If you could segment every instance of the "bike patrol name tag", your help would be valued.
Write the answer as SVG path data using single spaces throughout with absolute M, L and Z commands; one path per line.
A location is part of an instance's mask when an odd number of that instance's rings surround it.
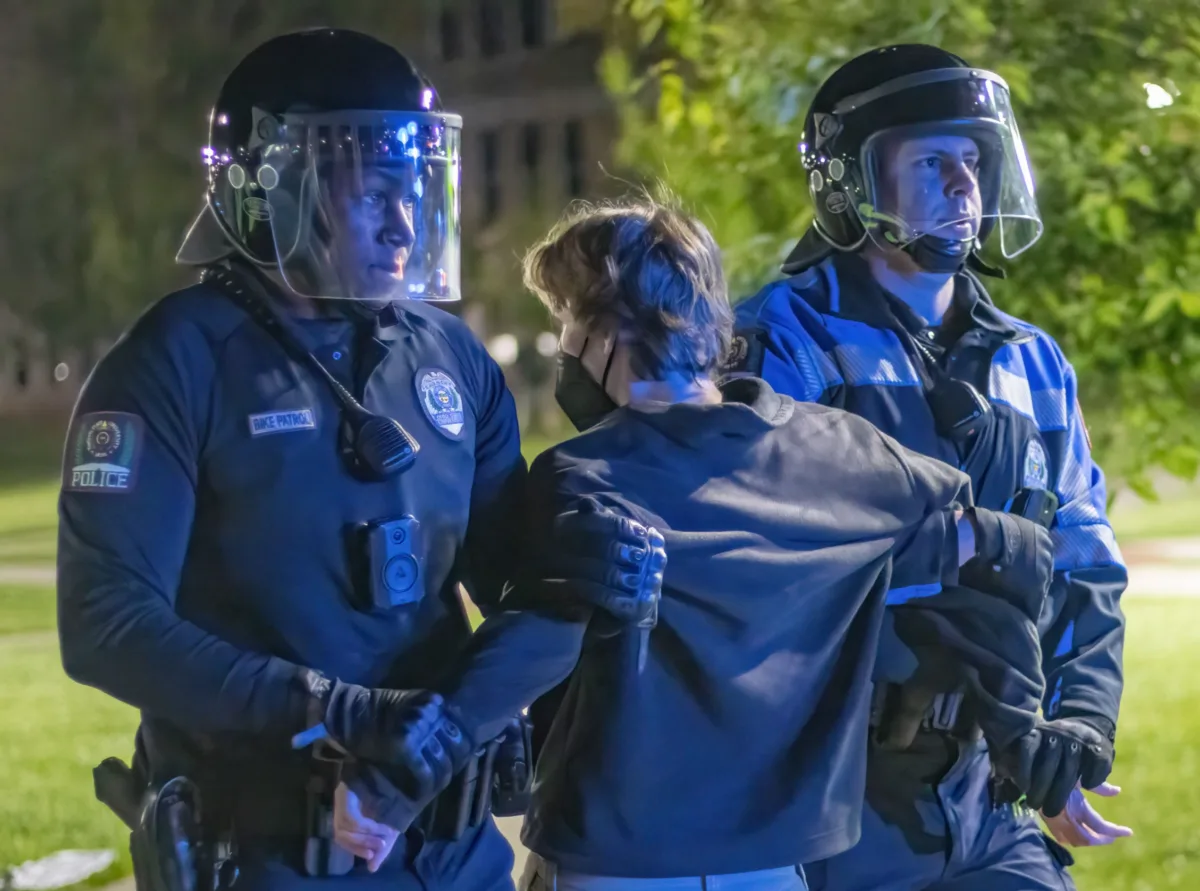
M 94 412 L 76 418 L 68 439 L 68 450 L 62 490 L 74 492 L 103 492 L 124 493 L 132 490 L 136 482 L 138 466 L 143 449 L 144 425 L 141 416 L 122 412 Z
M 263 435 L 309 429 L 315 429 L 315 419 L 312 409 L 300 409 L 299 410 L 271 412 L 250 415 L 248 419 L 251 435 L 256 437 Z
M 1025 454 L 1023 474 L 1023 487 L 1035 489 L 1047 489 L 1049 485 L 1049 474 L 1045 452 L 1040 439 L 1034 438 L 1029 441 Z
M 422 368 L 416 372 L 415 381 L 418 398 L 425 413 L 432 424 L 444 435 L 453 440 L 460 440 L 465 421 L 462 398 L 457 384 L 449 374 L 439 368 Z

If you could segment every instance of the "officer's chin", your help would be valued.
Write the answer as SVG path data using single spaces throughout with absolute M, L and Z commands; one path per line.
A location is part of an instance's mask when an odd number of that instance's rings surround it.
M 396 275 L 377 267 L 372 267 L 361 282 L 352 299 L 359 308 L 378 314 L 389 308 L 399 299 L 403 297 L 403 283 L 402 274 Z

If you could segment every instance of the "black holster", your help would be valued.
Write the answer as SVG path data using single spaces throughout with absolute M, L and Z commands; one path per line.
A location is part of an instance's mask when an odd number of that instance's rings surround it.
M 522 714 L 513 720 L 498 740 L 499 747 L 495 760 L 492 787 L 492 812 L 497 817 L 524 816 L 530 803 L 533 774 L 533 762 L 532 721 Z
M 108 758 L 93 770 L 96 796 L 130 828 L 130 847 L 137 891 L 214 891 L 232 886 L 238 876 L 230 836 L 223 837 L 204 824 L 199 788 L 185 776 L 177 776 L 160 783 L 148 782 L 144 775 L 115 758 Z
M 341 757 L 319 740 L 313 747 L 313 770 L 306 784 L 305 812 L 304 868 L 307 875 L 314 877 L 340 876 L 349 873 L 354 868 L 355 856 L 334 842 L 334 794 L 340 778 Z
M 524 715 L 513 719 L 503 733 L 480 749 L 451 783 L 420 816 L 417 826 L 432 838 L 440 840 L 458 840 L 471 828 L 481 825 L 490 813 L 495 816 L 520 816 L 525 814 L 529 803 L 532 778 L 532 722 Z

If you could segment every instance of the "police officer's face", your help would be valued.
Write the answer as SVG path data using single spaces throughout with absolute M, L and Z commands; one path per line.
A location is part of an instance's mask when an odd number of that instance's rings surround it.
M 977 143 L 969 137 L 958 135 L 932 135 L 912 138 L 897 138 L 884 146 L 881 209 L 900 218 L 915 235 L 932 234 L 945 239 L 966 240 L 978 235 L 982 208 L 978 178 L 980 155 Z
M 414 210 L 419 200 L 419 184 L 409 168 L 367 167 L 360 176 L 335 176 L 332 190 L 335 209 L 333 251 L 339 274 L 357 300 L 388 300 L 395 293 L 396 279 L 403 277 L 406 262 L 415 240 Z

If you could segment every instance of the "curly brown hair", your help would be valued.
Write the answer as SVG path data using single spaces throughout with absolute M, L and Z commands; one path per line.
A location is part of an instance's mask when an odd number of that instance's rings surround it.
M 660 188 L 660 198 L 645 192 L 616 201 L 574 204 L 541 242 L 530 248 L 524 259 L 524 283 L 555 316 L 570 316 L 587 327 L 615 319 L 623 342 L 631 346 L 634 372 L 651 380 L 671 371 L 705 376 L 715 370 L 729 349 L 732 332 L 732 314 L 718 245 L 702 222 L 684 212 L 676 199 Z

